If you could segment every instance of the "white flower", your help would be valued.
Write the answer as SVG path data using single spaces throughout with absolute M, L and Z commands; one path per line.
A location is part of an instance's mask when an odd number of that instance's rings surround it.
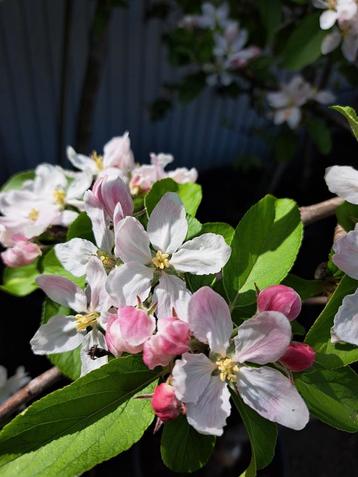
M 353 62 L 356 60 L 358 53 L 358 12 L 349 20 L 339 22 L 339 29 L 337 28 L 333 29 L 324 39 L 321 46 L 321 50 L 322 54 L 327 54 L 337 48 L 342 41 L 341 49 L 344 56 L 349 62 Z
M 265 311 L 252 318 L 245 321 L 238 329 L 232 345 L 231 340 L 233 326 L 228 306 L 223 298 L 207 286 L 194 293 L 189 303 L 188 316 L 188 324 L 194 336 L 203 343 L 209 344 L 210 352 L 209 357 L 202 353 L 196 354 L 185 353 L 180 360 L 176 361 L 173 371 L 173 384 L 177 398 L 186 404 L 186 419 L 198 432 L 205 434 L 222 435 L 226 420 L 230 413 L 230 393 L 228 387 L 237 392 L 245 403 L 266 419 L 300 431 L 307 423 L 309 418 L 307 407 L 291 381 L 280 372 L 268 366 L 254 367 L 248 364 L 265 365 L 277 361 L 285 352 L 291 340 L 291 328 L 288 319 L 282 314 L 278 312 Z
M 223 4 L 216 8 L 212 3 L 206 3 L 202 4 L 202 15 L 196 17 L 196 23 L 199 27 L 204 28 L 208 28 L 212 29 L 219 28 L 224 28 L 230 23 L 229 14 L 229 7 L 227 3 L 223 3 Z
M 200 275 L 215 273 L 219 272 L 229 258 L 231 251 L 230 247 L 226 244 L 222 236 L 211 233 L 204 234 L 184 243 L 188 228 L 185 210 L 183 205 L 175 193 L 166 193 L 161 199 L 151 213 L 146 231 L 140 222 L 133 217 L 126 217 L 116 225 L 116 240 L 115 253 L 124 263 L 110 272 L 107 282 L 107 290 L 117 305 L 136 305 L 138 296 L 143 302 L 150 293 L 154 276 L 160 276 L 159 287 L 155 294 L 162 290 L 158 302 L 164 302 L 170 307 L 170 299 L 163 301 L 163 295 L 176 296 L 180 297 L 186 290 L 185 283 L 173 274 L 187 272 Z M 171 315 L 171 307 L 168 311 L 167 317 Z
M 357 4 L 355 0 L 313 0 L 313 5 L 317 8 L 326 10 L 321 14 L 320 19 L 320 25 L 321 29 L 326 30 L 330 29 L 337 21 L 342 22 L 351 20 L 357 12 Z
M 0 365 L 0 403 L 5 401 L 12 395 L 28 383 L 30 379 L 25 371 L 23 366 L 17 368 L 15 375 L 14 375 L 9 378 L 8 379 L 6 367 Z
M 81 346 L 81 359 L 82 365 L 81 376 L 105 364 L 108 360 L 107 356 L 92 360 L 87 353 L 93 345 L 106 349 L 105 339 L 98 326 L 104 327 L 108 311 L 112 304 L 110 298 L 105 289 L 105 283 L 107 276 L 101 261 L 93 256 L 88 264 L 86 273 L 87 289 L 84 291 L 72 282 L 63 277 L 50 275 L 43 275 L 37 278 L 37 282 L 50 299 L 59 304 L 74 310 L 77 314 L 68 316 L 58 315 L 51 318 L 47 323 L 42 325 L 31 340 L 31 346 L 34 353 L 41 355 L 67 352 Z
M 358 290 L 353 294 L 345 296 L 335 316 L 334 320 L 334 324 L 331 330 L 331 339 L 332 343 L 343 342 L 358 346 Z
M 352 167 L 348 166 L 334 166 L 326 169 L 325 180 L 329 190 L 340 197 L 353 204 L 358 204 L 358 171 Z

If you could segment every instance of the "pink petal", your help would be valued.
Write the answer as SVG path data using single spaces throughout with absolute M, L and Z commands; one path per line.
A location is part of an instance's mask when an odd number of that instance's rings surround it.
M 87 311 L 87 299 L 84 291 L 72 282 L 64 277 L 52 275 L 41 275 L 36 280 L 38 285 L 47 295 L 50 299 L 59 304 L 70 308 L 79 313 Z
M 122 338 L 131 346 L 137 346 L 142 344 L 151 337 L 155 329 L 155 320 L 153 316 L 150 316 L 144 311 L 132 306 L 128 306 L 124 307 L 120 307 L 117 312 Z

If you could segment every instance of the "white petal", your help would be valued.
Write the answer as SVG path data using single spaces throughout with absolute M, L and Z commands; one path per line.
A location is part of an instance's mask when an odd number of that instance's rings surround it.
M 168 192 L 160 200 L 153 210 L 150 216 L 147 229 L 150 240 L 155 249 L 169 253 L 175 252 L 183 242 L 186 236 L 188 227 L 186 216 L 185 209 L 177 194 Z
M 170 260 L 171 265 L 173 265 L 176 270 L 201 275 L 216 273 L 220 271 L 227 262 L 231 253 L 231 248 L 226 243 L 223 237 L 220 235 L 212 233 L 205 233 L 183 244 L 178 251 L 173 254 Z
M 173 384 L 177 398 L 186 403 L 197 403 L 209 384 L 212 372 L 214 371 L 216 367 L 214 363 L 202 353 L 198 354 L 184 353 L 181 360 L 176 360 L 172 373 L 173 377 Z
M 291 326 L 289 320 L 282 313 L 273 311 L 264 311 L 254 317 L 247 320 L 239 326 L 237 334 L 234 340 L 235 346 L 235 362 L 243 363 L 248 361 L 259 364 L 265 364 L 277 361 L 285 352 L 291 341 L 292 335 Z
M 68 227 L 70 225 L 75 221 L 78 216 L 78 212 L 76 212 L 72 210 L 64 210 L 59 212 L 58 219 L 54 222 L 52 223 L 55 225 L 59 225 L 64 227 Z
M 77 332 L 74 320 L 69 316 L 56 315 L 49 320 L 46 324 L 41 325 L 39 329 L 33 337 L 30 342 L 32 350 L 35 354 L 41 355 L 48 354 L 61 353 L 75 349 L 83 342 L 83 335 Z
M 124 262 L 137 262 L 143 264 L 150 264 L 152 259 L 150 249 L 150 244 L 148 235 L 141 223 L 136 218 L 128 216 L 118 222 L 115 228 L 115 255 L 120 258 Z
M 56 244 L 54 249 L 57 257 L 65 269 L 75 276 L 82 276 L 85 274 L 87 265 L 91 257 L 97 255 L 97 247 L 91 242 L 87 240 L 79 238 L 75 238 L 65 243 Z
M 229 340 L 233 331 L 233 327 L 229 308 L 223 297 L 208 287 L 203 287 L 194 293 L 189 303 L 188 312 L 188 321 L 189 327 L 197 339 L 204 343 L 208 343 L 211 350 L 216 353 L 225 353 L 229 345 Z
M 335 97 L 330 91 L 324 90 L 323 91 L 319 91 L 314 97 L 315 100 L 321 104 L 330 104 L 334 102 L 335 101 Z
M 340 342 L 346 342 L 358 346 L 358 290 L 353 294 L 345 296 L 335 316 L 334 320 L 334 324 L 331 330 L 331 340 L 333 343 Z
M 83 172 L 81 173 L 76 173 L 70 185 L 67 190 L 66 197 L 67 200 L 77 199 L 81 199 L 86 191 L 90 188 L 92 181 L 92 174 L 89 172 Z
M 107 291 L 117 306 L 122 306 L 126 305 L 133 306 L 137 304 L 137 295 L 143 302 L 148 296 L 150 291 L 152 278 L 153 278 L 153 270 L 138 263 L 134 262 L 129 262 L 118 267 L 111 271 L 107 279 L 106 287 Z
M 104 336 L 100 331 L 96 330 L 92 330 L 84 337 L 83 342 L 80 353 L 81 359 L 81 376 L 83 376 L 94 370 L 99 368 L 104 365 L 108 362 L 108 356 L 106 356 L 94 359 L 91 358 L 88 353 L 93 346 L 97 346 L 102 349 L 107 349 L 107 348 Z
M 84 291 L 72 282 L 64 277 L 53 275 L 41 275 L 36 280 L 39 287 L 47 294 L 50 299 L 59 304 L 64 306 L 69 307 L 79 313 L 87 311 L 87 299 Z
M 320 16 L 320 27 L 321 29 L 326 30 L 330 29 L 335 23 L 337 19 L 337 12 L 334 10 L 325 10 Z
M 301 118 L 301 109 L 298 107 L 293 107 L 291 109 L 289 117 L 287 118 L 287 122 L 290 127 L 290 128 L 294 129 L 299 125 Z
M 356 60 L 358 51 L 358 34 L 356 33 L 350 33 L 346 35 L 343 37 L 342 52 L 345 57 L 349 62 L 353 62 Z
M 153 296 L 153 302 L 157 302 L 157 308 L 156 313 L 158 318 L 165 318 L 173 315 L 173 307 L 177 315 L 181 320 L 187 322 L 188 320 L 188 306 L 191 295 L 190 291 L 186 287 L 185 282 L 179 278 L 175 276 L 162 273 L 159 282 L 154 291 Z
M 244 402 L 264 418 L 295 430 L 302 430 L 309 421 L 309 413 L 306 404 L 291 381 L 278 371 L 268 367 L 254 368 L 246 367 L 242 367 L 238 373 L 237 388 Z
M 327 185 L 330 192 L 334 193 L 343 198 L 349 202 L 353 204 L 358 204 L 358 171 L 352 167 L 348 166 L 334 166 L 326 169 L 325 180 Z
M 324 56 L 325 55 L 331 52 L 338 47 L 342 39 L 340 31 L 337 29 L 335 29 L 324 38 L 321 45 L 321 52 Z
M 113 232 L 110 230 L 105 217 L 105 213 L 94 194 L 90 191 L 87 191 L 84 196 L 85 206 L 84 205 L 85 210 L 90 218 L 93 226 L 93 231 L 95 238 L 97 246 L 101 249 L 110 253 L 112 252 L 113 244 L 114 240 L 113 236 Z
M 358 224 L 356 224 L 355 229 L 349 232 L 344 236 L 336 240 L 333 246 L 334 254 L 332 259 L 335 265 L 345 273 L 354 279 L 358 279 Z
M 95 161 L 91 159 L 91 158 L 84 155 L 78 154 L 76 152 L 71 146 L 68 146 L 66 152 L 67 152 L 67 156 L 72 165 L 78 169 L 84 171 L 88 171 L 92 173 L 92 174 L 96 174 L 98 172 L 97 169 Z
M 223 428 L 226 424 L 226 420 L 229 416 L 231 412 L 230 397 L 230 393 L 225 382 L 222 382 L 218 376 L 211 376 L 209 384 L 197 404 L 191 403 L 186 404 L 186 415 L 189 424 L 201 434 L 221 436 L 223 433 Z
M 87 267 L 86 274 L 86 279 L 90 292 L 90 301 L 89 310 L 92 311 L 100 311 L 98 310 L 108 311 L 111 305 L 111 300 L 105 288 L 106 281 L 107 279 L 107 275 L 101 260 L 96 257 L 92 257 L 89 262 Z
M 282 92 L 275 92 L 271 93 L 267 93 L 267 99 L 271 107 L 276 108 L 282 108 L 286 107 L 289 103 L 289 98 L 286 93 Z

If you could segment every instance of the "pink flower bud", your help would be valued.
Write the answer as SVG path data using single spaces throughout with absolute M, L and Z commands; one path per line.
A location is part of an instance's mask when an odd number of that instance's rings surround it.
M 129 192 L 128 186 L 123 181 L 117 174 L 111 174 L 109 175 L 105 175 L 98 177 L 93 186 L 92 190 L 92 194 L 96 200 L 96 204 L 101 208 L 111 220 L 116 210 L 118 220 L 133 213 L 133 202 Z
M 110 314 L 106 324 L 106 331 L 105 338 L 107 346 L 110 352 L 115 356 L 120 356 L 124 352 L 128 352 L 134 354 L 141 352 L 143 348 L 143 344 L 132 346 L 123 338 L 121 330 L 120 321 L 116 314 Z
M 273 285 L 261 291 L 258 296 L 257 303 L 259 312 L 266 311 L 277 311 L 282 313 L 291 321 L 297 318 L 301 310 L 302 303 L 300 297 L 297 292 L 293 289 L 284 285 Z
M 132 306 L 126 306 L 118 308 L 117 315 L 122 337 L 129 346 L 136 346 L 141 345 L 150 338 L 155 330 L 155 320 L 153 316 L 148 315 L 145 311 Z
M 32 263 L 38 257 L 43 253 L 40 248 L 37 244 L 33 243 L 22 236 L 15 237 L 12 238 L 15 242 L 13 246 L 9 248 L 5 251 L 1 253 L 2 260 L 6 266 L 13 268 L 24 266 Z
M 290 370 L 294 372 L 299 372 L 311 367 L 315 361 L 316 354 L 312 347 L 307 344 L 303 343 L 295 342 L 291 342 L 287 349 L 285 353 L 280 359 L 280 363 Z
M 157 366 L 166 366 L 172 358 L 188 351 L 189 347 L 189 343 L 190 333 L 188 325 L 184 322 L 174 317 L 158 319 L 158 331 L 156 335 L 152 336 L 149 340 L 145 342 L 143 349 L 143 361 L 149 369 L 153 369 Z
M 181 414 L 182 408 L 182 403 L 176 398 L 173 386 L 166 383 L 161 383 L 155 388 L 151 403 L 154 412 L 159 419 L 163 422 L 175 419 Z

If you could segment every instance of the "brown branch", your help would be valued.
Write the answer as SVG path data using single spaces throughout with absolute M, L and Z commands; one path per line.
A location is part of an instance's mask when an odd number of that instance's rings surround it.
M 25 386 L 18 391 L 6 401 L 0 405 L 0 419 L 3 420 L 9 417 L 17 411 L 21 407 L 28 402 L 42 393 L 61 379 L 63 376 L 58 368 L 53 367 L 32 380 Z
M 331 199 L 315 204 L 309 206 L 305 206 L 300 208 L 302 222 L 303 222 L 305 226 L 320 220 L 334 215 L 336 208 L 345 201 L 339 197 L 336 197 Z

